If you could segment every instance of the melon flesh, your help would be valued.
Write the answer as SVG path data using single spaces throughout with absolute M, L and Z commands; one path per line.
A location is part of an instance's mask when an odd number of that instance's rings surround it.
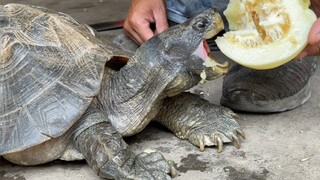
M 227 8 L 224 12 L 229 24 L 230 31 L 226 32 L 222 37 L 218 37 L 216 42 L 221 51 L 232 60 L 246 67 L 257 69 L 269 69 L 277 67 L 291 60 L 299 54 L 304 48 L 307 45 L 308 35 L 312 25 L 316 19 L 315 13 L 309 9 L 310 4 L 310 0 L 231 0 Z

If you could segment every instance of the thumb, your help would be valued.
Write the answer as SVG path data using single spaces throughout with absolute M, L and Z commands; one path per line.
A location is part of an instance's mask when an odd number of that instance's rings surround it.
M 314 23 L 312 26 L 308 36 L 308 43 L 311 45 L 313 45 L 319 42 L 320 42 L 320 18 L 318 18 Z

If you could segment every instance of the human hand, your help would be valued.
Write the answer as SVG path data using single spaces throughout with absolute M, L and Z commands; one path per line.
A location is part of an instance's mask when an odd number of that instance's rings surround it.
M 166 11 L 165 0 L 132 0 L 128 13 L 127 17 L 124 23 L 124 32 L 132 39 L 137 43 L 141 44 L 155 35 L 160 33 L 164 30 L 168 28 L 168 24 L 166 16 Z M 155 24 L 155 30 L 151 29 L 150 24 Z
M 312 26 L 308 36 L 308 44 L 305 48 L 295 59 L 301 59 L 307 56 L 311 56 L 320 55 L 320 14 L 320 1 L 318 0 L 311 0 L 311 9 L 314 11 L 318 18 Z

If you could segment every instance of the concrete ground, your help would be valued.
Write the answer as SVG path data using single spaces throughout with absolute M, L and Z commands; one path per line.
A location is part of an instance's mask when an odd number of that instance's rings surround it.
M 240 114 L 245 120 L 238 121 L 248 137 L 242 143 L 242 147 L 238 150 L 231 144 L 226 144 L 223 153 L 218 153 L 215 147 L 206 148 L 205 152 L 200 152 L 198 148 L 192 145 L 188 141 L 179 139 L 158 124 L 152 124 L 139 134 L 126 140 L 136 152 L 140 152 L 145 149 L 155 149 L 163 153 L 166 158 L 174 161 L 181 175 L 174 179 L 181 180 L 210 180 L 214 179 L 223 180 L 262 180 L 266 179 L 275 180 L 316 180 L 320 179 L 320 127 L 319 123 L 320 111 L 320 94 L 319 90 L 320 74 L 319 69 L 312 78 L 312 95 L 309 101 L 302 106 L 291 111 L 274 114 Z M 11 2 L 35 4 L 52 8 L 70 14 L 81 22 L 90 23 L 122 19 L 125 16 L 130 0 L 66 0 L 62 1 L 50 0 L 0 0 L 3 4 Z M 0 158 L 0 179 L 3 180 L 54 180 L 58 179 L 69 180 L 94 180 L 99 179 L 85 161 L 71 162 L 56 161 L 43 165 L 31 167 L 16 166 Z M 219 103 L 221 92 L 222 79 L 221 78 L 206 84 L 204 87 L 199 86 L 195 88 L 195 92 L 200 93 L 206 98 L 215 103 Z

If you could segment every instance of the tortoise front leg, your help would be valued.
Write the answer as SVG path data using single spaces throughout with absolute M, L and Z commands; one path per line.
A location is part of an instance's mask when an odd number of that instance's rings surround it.
M 166 98 L 160 112 L 155 120 L 160 122 L 171 130 L 180 138 L 189 140 L 193 144 L 199 147 L 202 152 L 206 146 L 218 145 L 218 151 L 221 152 L 224 142 L 229 142 L 234 141 L 237 147 L 240 147 L 240 141 L 237 135 L 240 134 L 244 138 L 244 133 L 240 129 L 239 124 L 235 121 L 240 117 L 229 109 L 222 106 L 214 105 L 194 94 L 188 93 L 181 93 L 180 95 L 170 98 Z
M 148 153 L 144 152 L 136 156 L 133 153 L 128 147 L 121 136 L 116 130 L 106 119 L 105 115 L 100 110 L 89 110 L 83 117 L 74 138 L 74 145 L 77 150 L 82 153 L 88 163 L 100 177 L 111 179 L 170 179 L 169 174 L 174 170 L 161 154 L 157 152 Z M 91 123 L 96 121 L 96 124 Z

